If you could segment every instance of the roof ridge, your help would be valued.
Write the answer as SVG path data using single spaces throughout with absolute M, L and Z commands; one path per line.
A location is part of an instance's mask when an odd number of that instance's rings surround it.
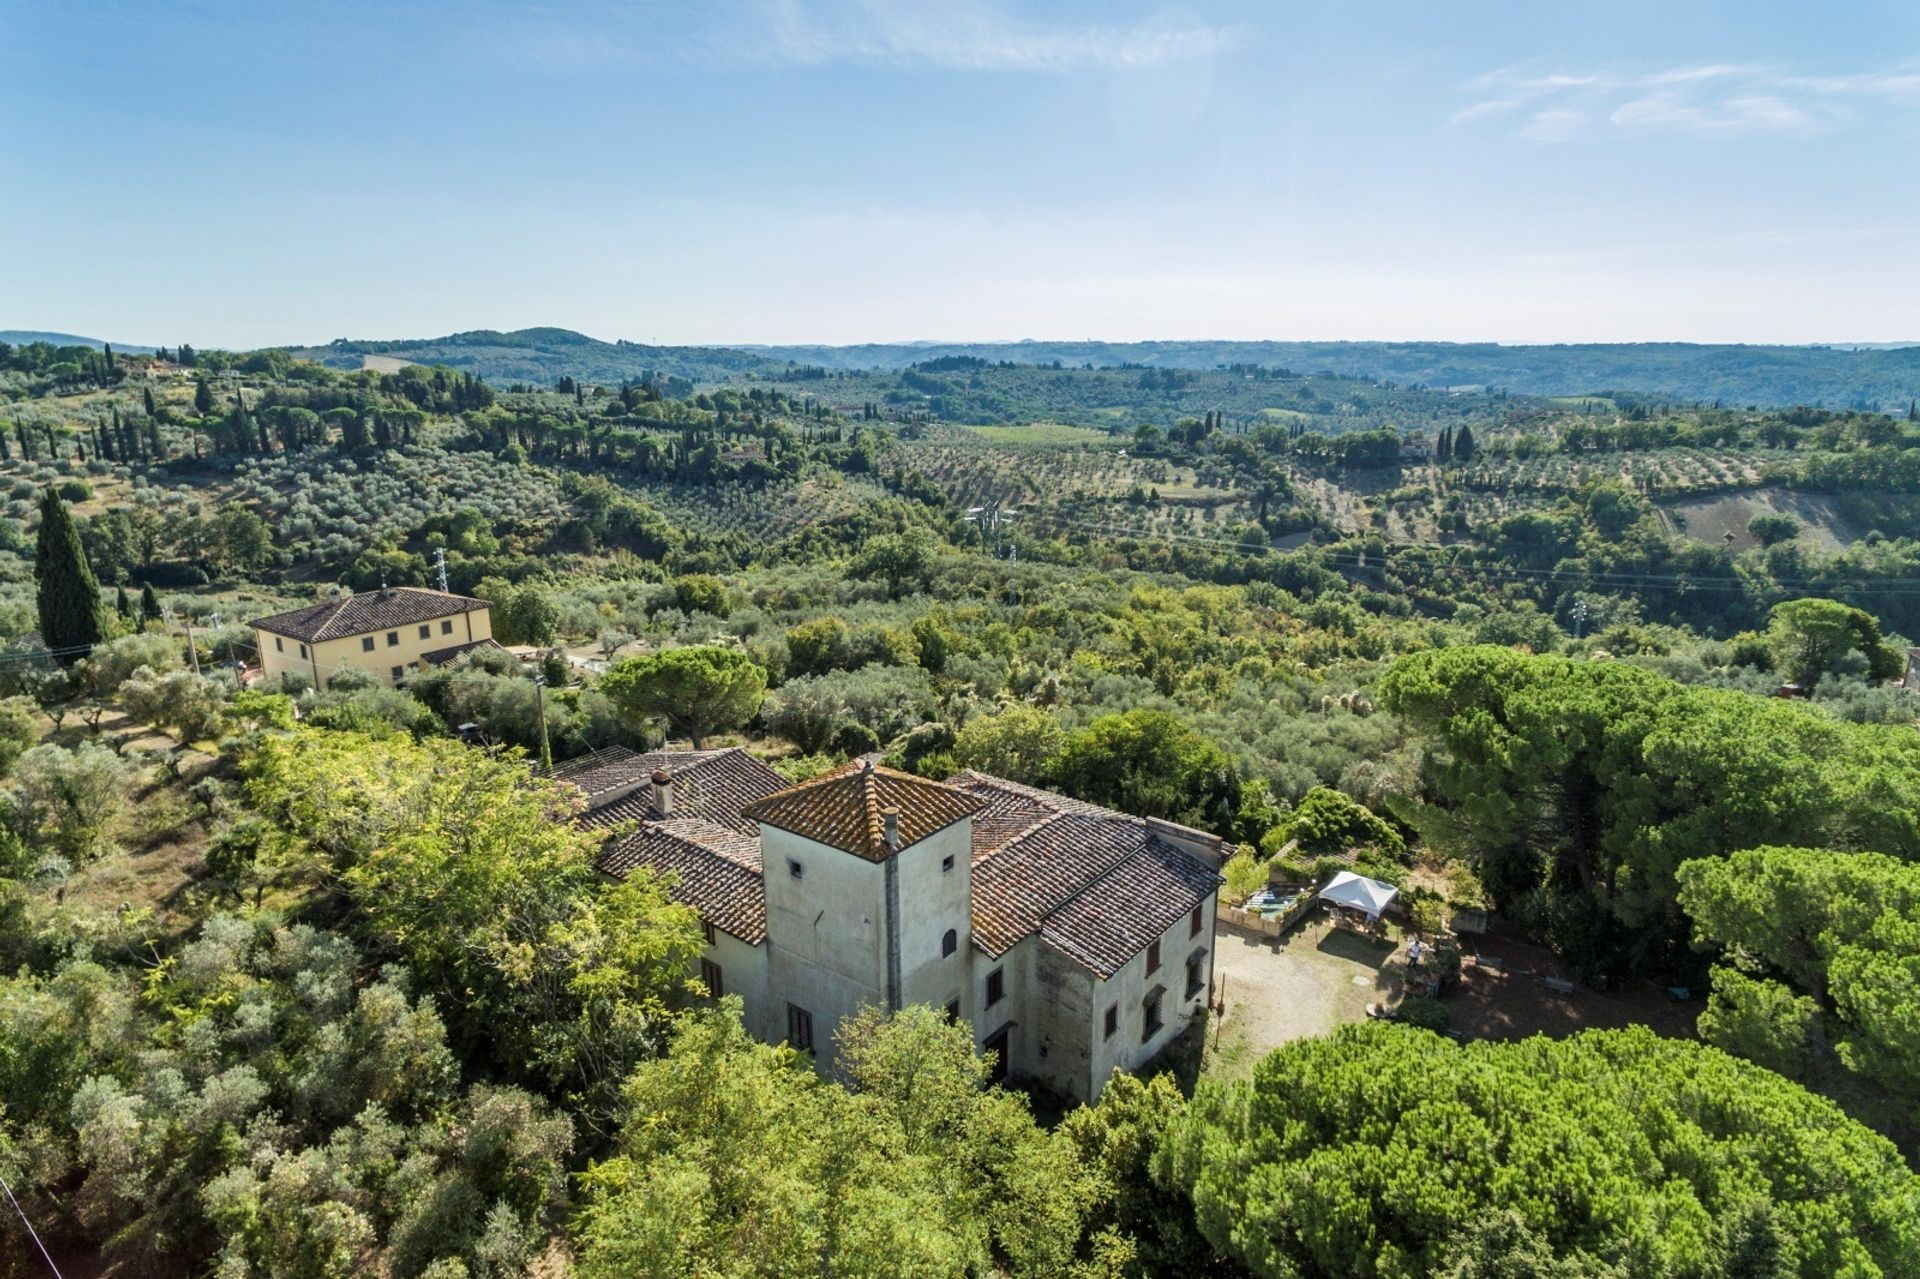
M 869 852 L 877 852 L 884 846 L 884 831 L 873 764 L 868 760 L 860 773 L 862 793 L 861 800 L 863 806 Z
M 978 864 L 984 864 L 993 860 L 1017 843 L 1038 832 L 1043 828 L 1055 822 L 1067 819 L 1070 815 L 1058 809 L 1047 808 L 1042 817 L 1009 836 L 983 856 Z
M 1210 873 L 1214 873 L 1195 857 L 1174 845 L 1153 835 L 1149 828 L 1147 840 L 1143 844 L 1124 853 L 1057 904 L 1040 914 L 1039 921 L 1043 924 L 1049 918 L 1108 880 L 1125 865 L 1157 848 L 1177 858 L 1192 862 Z

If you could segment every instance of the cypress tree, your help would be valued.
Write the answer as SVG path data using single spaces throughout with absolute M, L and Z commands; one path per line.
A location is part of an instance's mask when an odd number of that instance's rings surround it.
M 204 375 L 196 379 L 196 386 L 194 400 L 194 406 L 196 413 L 203 417 L 207 415 L 214 409 L 215 401 L 211 386 Z
M 116 597 L 116 612 L 123 618 L 131 621 L 133 617 L 131 600 L 125 586 L 117 586 Z
M 42 641 L 52 650 L 94 646 L 102 639 L 99 590 L 69 510 L 50 488 L 42 494 L 36 560 L 38 618 Z M 62 653 L 59 660 L 70 665 L 81 653 Z
M 149 583 L 142 587 L 140 603 L 141 620 L 143 624 L 162 618 L 161 606 L 157 594 Z
M 1472 459 L 1476 447 L 1470 425 L 1462 424 L 1453 444 L 1453 455 L 1458 461 L 1465 463 Z
M 145 413 L 149 418 L 156 417 L 156 404 L 151 384 L 143 388 L 143 405 Z

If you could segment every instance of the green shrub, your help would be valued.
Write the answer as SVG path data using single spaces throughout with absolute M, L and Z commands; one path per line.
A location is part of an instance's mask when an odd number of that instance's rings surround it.
M 1395 1018 L 1405 1024 L 1443 1034 L 1450 1026 L 1450 1015 L 1446 1006 L 1436 999 L 1418 995 L 1410 995 L 1403 999 L 1396 1009 Z

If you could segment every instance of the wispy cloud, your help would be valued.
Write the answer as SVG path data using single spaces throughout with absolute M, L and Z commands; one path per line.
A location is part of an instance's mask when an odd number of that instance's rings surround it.
M 1029 21 L 973 0 L 947 0 L 943 3 L 890 3 L 879 0 L 803 4 L 796 0 L 774 0 L 767 10 L 765 57 L 802 66 L 846 62 L 955 69 L 1042 72 L 1143 68 L 1176 61 L 1210 58 L 1233 46 L 1237 37 L 1231 28 L 1159 18 L 1140 25 L 1076 25 Z
M 1794 74 L 1766 64 L 1702 63 L 1639 71 L 1539 72 L 1513 66 L 1484 73 L 1461 86 L 1477 99 L 1454 113 L 1454 124 L 1496 123 L 1536 142 L 1564 142 L 1622 132 L 1677 134 L 1704 137 L 1762 134 L 1814 134 L 1850 123 L 1867 107 L 1920 107 L 1920 70 L 1905 68 L 1837 75 Z

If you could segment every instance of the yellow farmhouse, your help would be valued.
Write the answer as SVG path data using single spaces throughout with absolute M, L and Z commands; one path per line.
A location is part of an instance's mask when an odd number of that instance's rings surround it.
M 362 670 L 393 685 L 413 670 L 442 663 L 476 647 L 498 647 L 492 637 L 488 602 L 476 598 L 422 588 L 400 587 L 352 595 L 251 621 L 265 676 L 298 675 L 324 689 L 334 673 L 346 667 Z

